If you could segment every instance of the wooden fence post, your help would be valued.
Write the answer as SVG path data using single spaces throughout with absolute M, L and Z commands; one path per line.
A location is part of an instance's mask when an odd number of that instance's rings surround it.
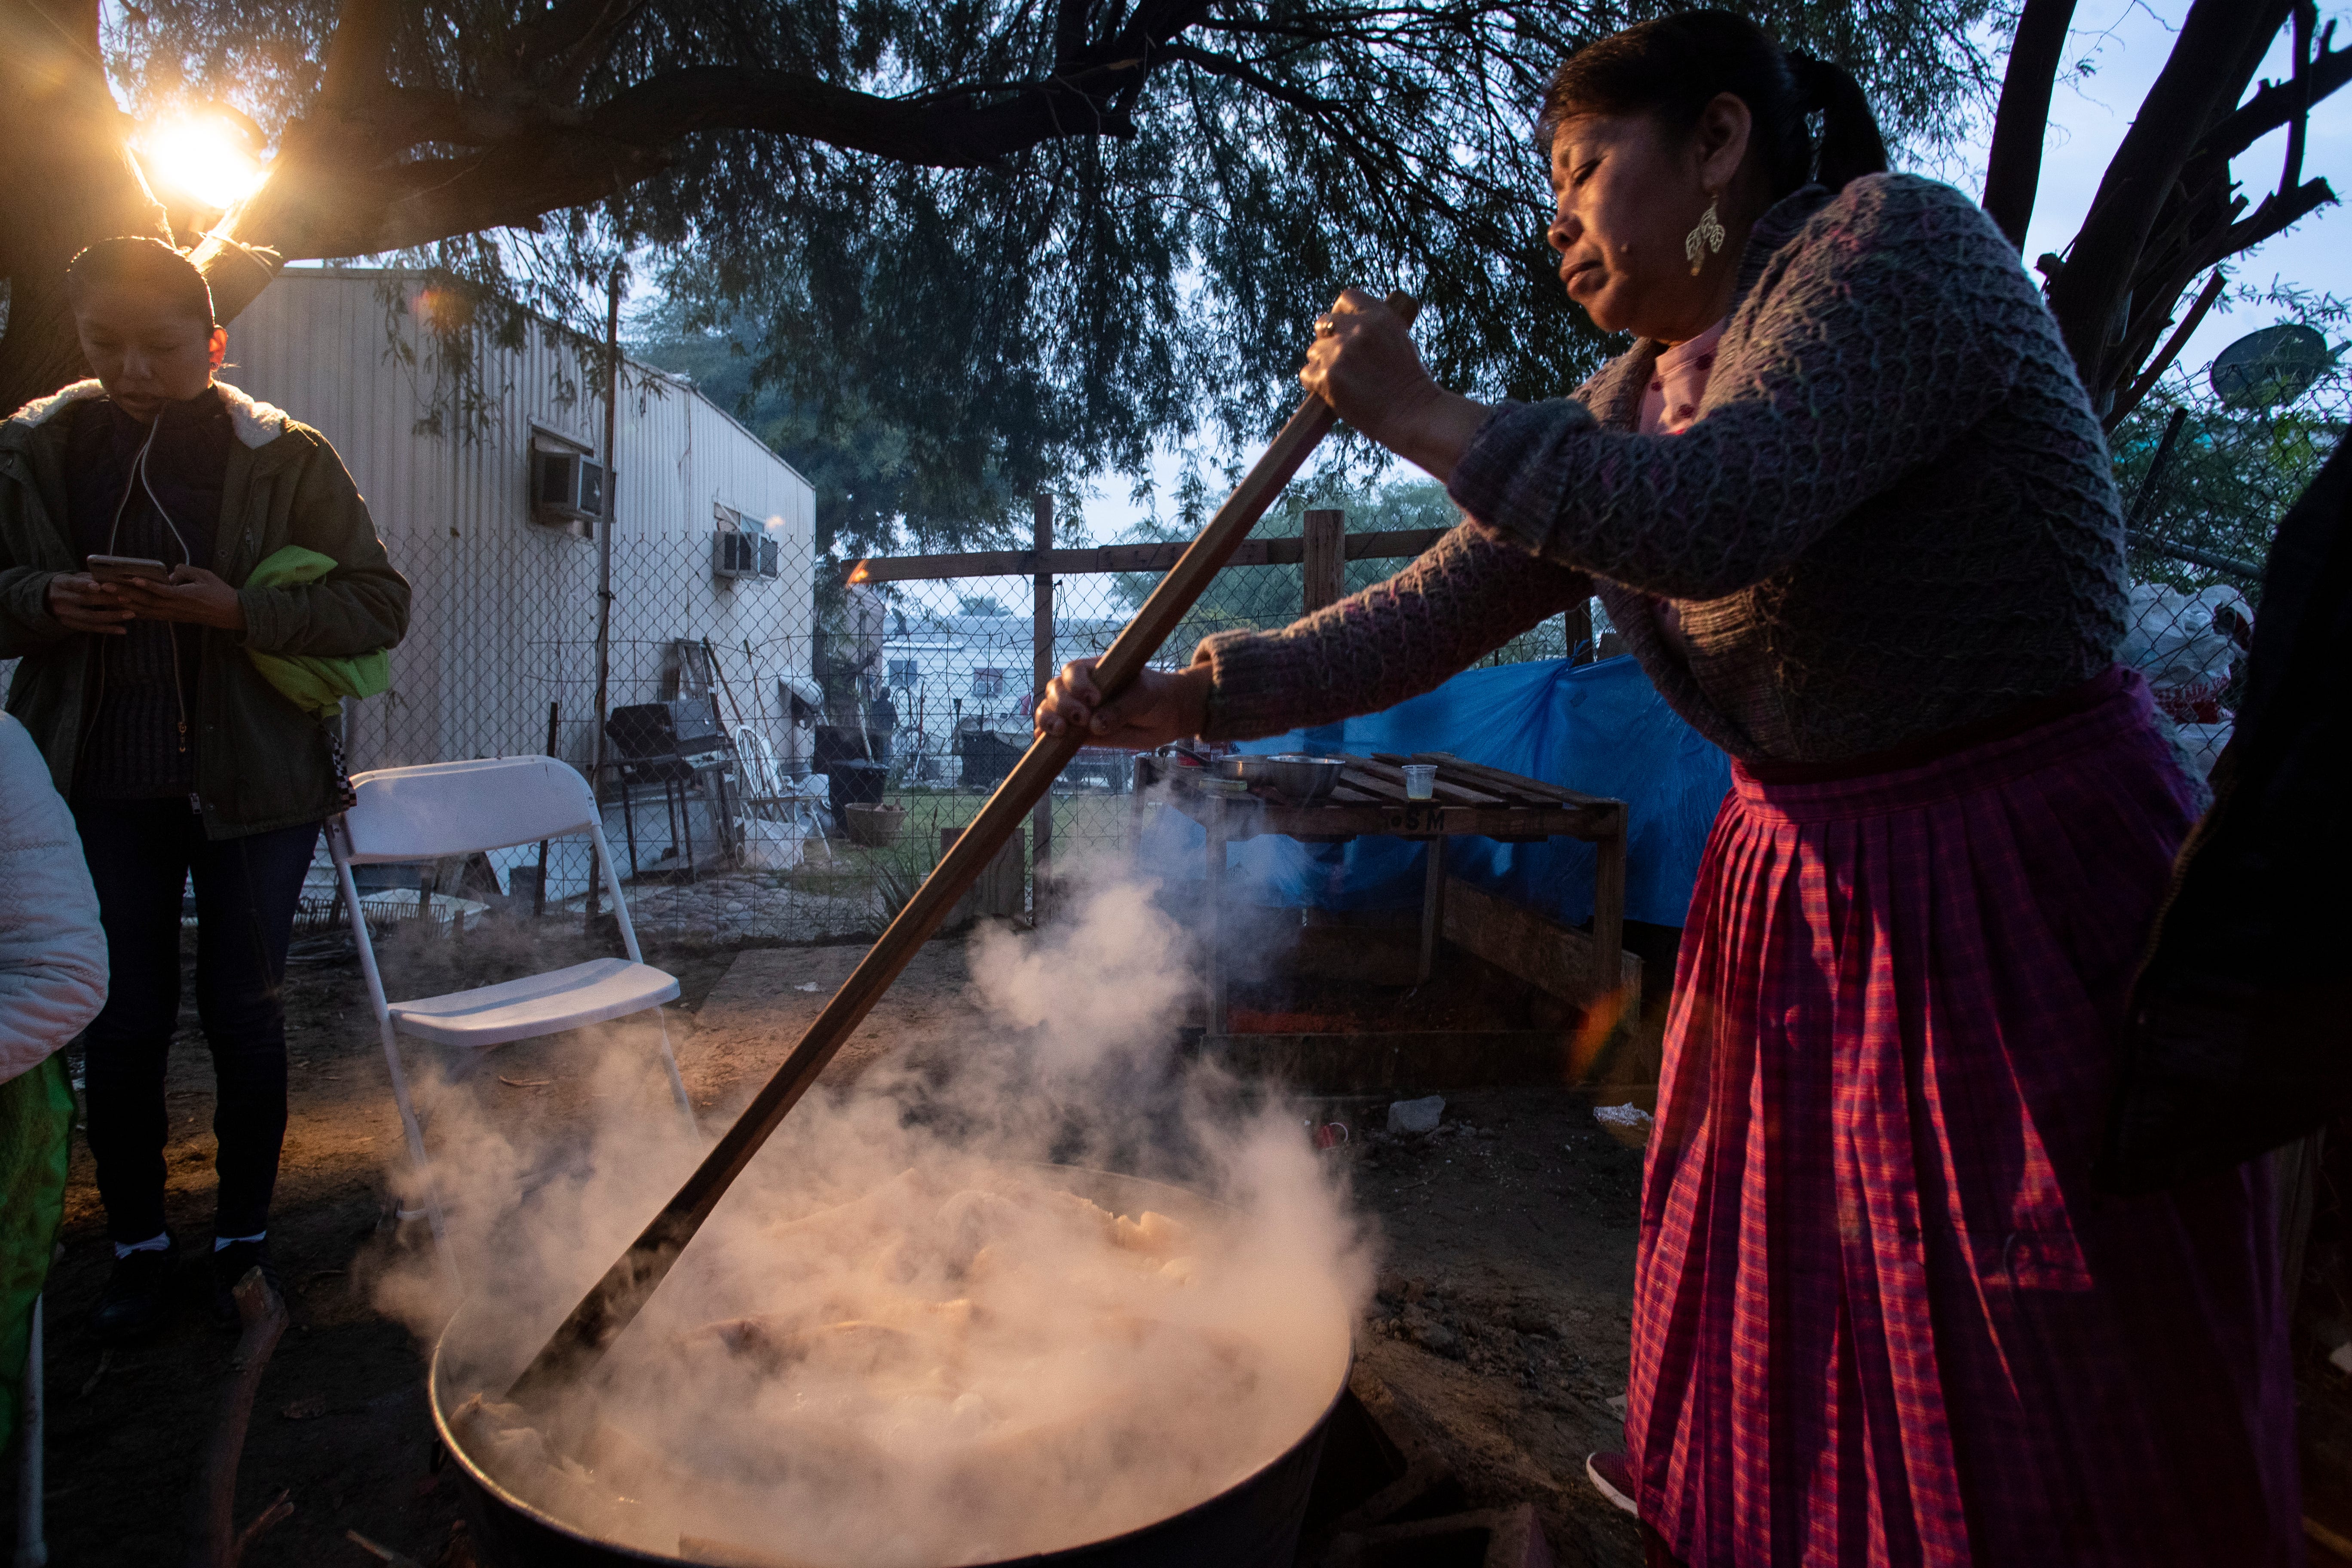
M 1588 645 L 1594 639 L 1591 598 L 1587 596 L 1564 613 L 1566 649 L 1574 666 L 1593 662 L 1595 650 Z
M 1317 509 L 1305 512 L 1304 542 L 1304 613 L 1309 615 L 1339 600 L 1345 595 L 1345 511 Z
M 1056 672 L 1055 655 L 1055 595 L 1050 559 L 1054 529 L 1052 495 L 1042 491 L 1034 498 L 1034 559 L 1033 624 L 1033 707 Z M 1031 908 L 1033 921 L 1042 925 L 1047 907 L 1055 799 L 1049 787 L 1033 812 Z

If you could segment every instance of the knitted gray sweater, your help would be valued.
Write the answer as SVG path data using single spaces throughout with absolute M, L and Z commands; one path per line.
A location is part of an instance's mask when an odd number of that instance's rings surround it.
M 1636 435 L 1640 400 L 1661 345 L 1643 341 L 1565 400 L 1501 405 L 1478 432 L 1449 486 L 1466 520 L 1399 575 L 1276 633 L 1218 633 L 1195 656 L 1212 664 L 1211 738 L 1254 737 L 1383 708 L 1432 687 L 1539 621 L 1596 591 L 1660 693 L 1699 731 L 1737 756 L 1820 763 L 1858 756 L 1990 717 L 2091 678 L 2113 663 L 2126 592 L 2120 512 L 2105 444 L 2056 328 L 2013 249 L 1976 205 L 1950 187 L 1910 175 L 1857 179 L 1833 197 L 1812 186 L 1776 205 L 1755 226 L 1697 421 L 1677 437 Z M 1676 601 L 1688 661 L 1660 636 L 1654 601 Z

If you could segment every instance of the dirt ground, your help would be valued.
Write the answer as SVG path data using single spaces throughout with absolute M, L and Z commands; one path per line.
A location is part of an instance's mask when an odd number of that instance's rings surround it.
M 1359 1353 L 1427 1429 L 1459 1473 L 1473 1507 L 1533 1500 L 1561 1564 L 1631 1568 L 1642 1561 L 1634 1529 L 1591 1495 L 1581 1472 L 1586 1452 L 1613 1443 L 1626 1364 L 1641 1154 L 1595 1122 L 1589 1096 L 1565 1090 L 1514 1089 L 1450 1093 L 1441 1131 L 1424 1138 L 1381 1131 L 1389 1097 L 1298 1103 L 1300 1120 L 1347 1121 L 1355 1136 L 1330 1152 L 1384 1236 L 1379 1292 L 1359 1332 Z M 373 1281 L 418 1229 L 388 1220 L 388 1174 L 404 1163 L 399 1123 L 356 964 L 329 939 L 299 954 L 289 977 L 293 1107 L 271 1235 L 294 1322 L 268 1368 L 243 1458 L 236 1514 L 249 1520 L 283 1491 L 295 1511 L 255 1542 L 248 1563 L 325 1568 L 381 1562 L 347 1537 L 353 1531 L 429 1568 L 464 1568 L 472 1562 L 451 1472 L 435 1473 L 419 1342 L 372 1305 Z M 177 1563 L 234 1333 L 211 1322 L 197 1269 L 186 1269 L 187 1310 L 152 1342 L 101 1350 L 85 1325 L 110 1260 L 86 1151 L 77 1151 L 61 1258 L 49 1283 L 47 1527 L 53 1563 L 68 1568 Z M 677 1054 L 707 1128 L 749 1094 L 863 949 L 648 952 L 682 981 Z M 173 1058 L 170 1220 L 192 1264 L 211 1224 L 210 1072 L 191 1008 Z M 949 1044 L 967 1018 L 961 950 L 935 942 L 838 1064 L 845 1072 L 881 1051 Z M 587 1110 L 560 1038 L 501 1048 L 474 1080 L 503 1114 L 558 1128 Z M 2352 1493 L 2342 1489 L 2348 1379 L 2317 1363 L 2307 1370 L 2314 1511 L 2352 1533 Z M 495 944 L 425 937 L 391 946 L 397 989 L 413 995 L 481 982 L 500 968 Z

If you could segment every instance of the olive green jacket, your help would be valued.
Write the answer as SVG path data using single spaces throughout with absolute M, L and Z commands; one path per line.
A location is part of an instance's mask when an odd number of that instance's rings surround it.
M 406 628 L 411 590 L 390 563 L 363 500 L 331 446 L 320 433 L 226 384 L 218 384 L 234 428 L 211 566 L 228 584 L 245 584 L 258 562 L 289 544 L 318 551 L 340 564 L 315 583 L 272 588 L 240 586 L 243 633 L 205 627 L 196 705 L 198 792 L 208 837 L 225 838 L 321 820 L 337 809 L 338 786 L 327 733 L 318 721 L 277 691 L 242 649 L 290 656 L 350 657 L 398 643 Z M 20 659 L 5 703 L 39 743 L 59 793 L 70 799 L 78 752 L 92 718 L 97 637 L 68 632 L 46 608 L 49 578 L 83 568 L 71 537 L 66 498 L 67 409 L 101 395 L 92 380 L 29 404 L 0 426 L 0 659 Z

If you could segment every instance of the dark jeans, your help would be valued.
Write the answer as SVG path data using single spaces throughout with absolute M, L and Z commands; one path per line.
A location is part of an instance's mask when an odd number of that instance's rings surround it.
M 110 969 L 108 1002 L 85 1036 L 89 1140 L 112 1239 L 128 1245 L 164 1229 L 165 1065 L 180 1005 L 180 937 L 184 884 L 193 875 L 198 921 L 196 1002 L 215 1071 L 218 1237 L 247 1236 L 265 1230 L 287 1118 L 287 1057 L 280 989 L 294 913 L 319 831 L 317 824 L 211 841 L 185 797 L 156 800 L 80 800 L 72 806 L 100 904 Z

